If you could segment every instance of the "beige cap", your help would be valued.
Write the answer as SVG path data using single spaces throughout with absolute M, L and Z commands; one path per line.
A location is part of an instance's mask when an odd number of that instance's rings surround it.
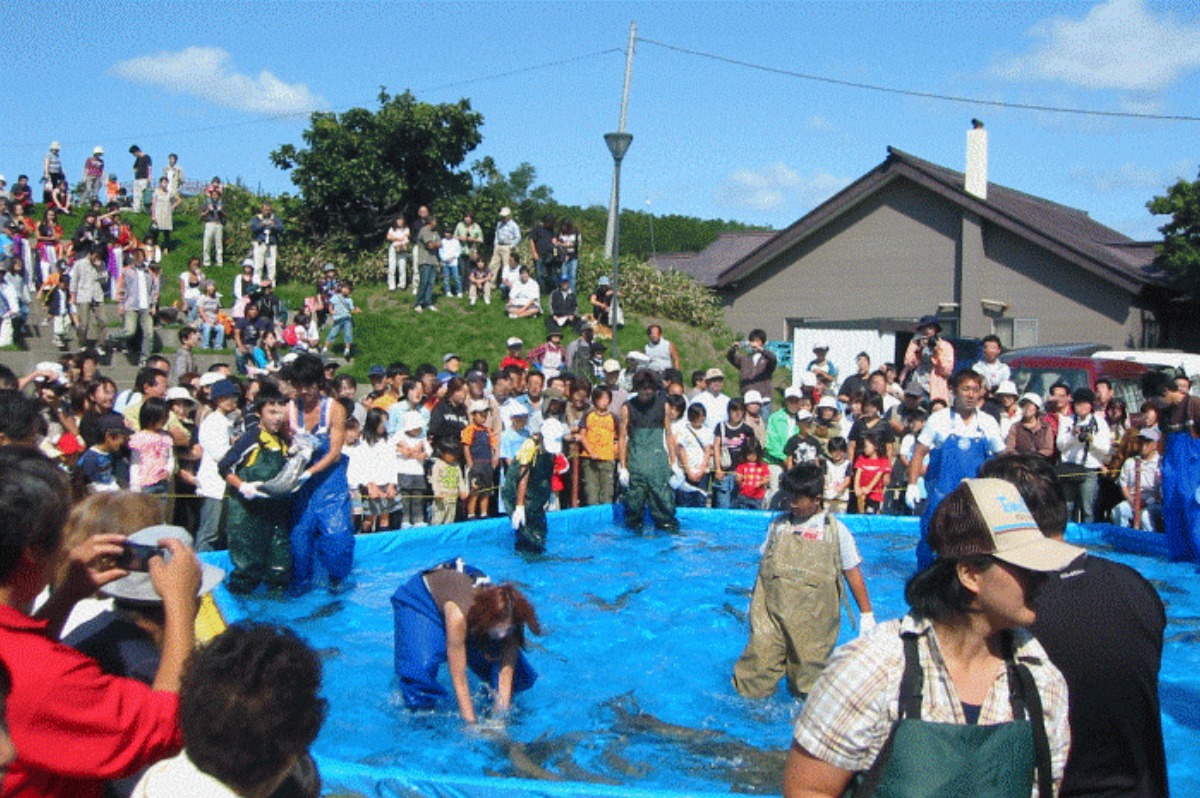
M 616 359 L 609 359 L 605 360 L 602 366 L 604 372 L 618 372 L 622 369 L 620 364 Z
M 96 146 L 93 150 L 93 155 L 103 155 L 105 150 L 100 146 Z
M 1043 572 L 1052 572 L 1064 569 L 1084 553 L 1084 549 L 1044 535 L 1014 485 L 1002 479 L 981 478 L 964 480 L 986 524 L 991 538 L 992 550 L 975 552 L 982 554 L 989 553 L 997 559 L 1028 570 Z M 956 552 L 956 556 L 962 556 L 968 552 Z
M 714 367 L 708 369 L 705 373 L 705 379 L 706 381 L 718 379 L 724 380 L 725 378 L 724 372 L 719 368 Z
M 512 212 L 510 208 L 506 207 L 502 207 L 499 212 L 499 215 L 504 218 L 510 217 Z

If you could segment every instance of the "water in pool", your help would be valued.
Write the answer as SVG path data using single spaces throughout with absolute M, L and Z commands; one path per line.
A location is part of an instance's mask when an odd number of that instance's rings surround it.
M 319 590 L 298 600 L 218 598 L 227 615 L 288 624 L 306 637 L 324 659 L 330 716 L 315 746 L 329 788 L 384 794 L 500 794 L 504 776 L 578 783 L 543 784 L 555 794 L 628 794 L 630 787 L 655 793 L 738 792 L 779 794 L 783 759 L 796 706 L 783 687 L 771 701 L 749 701 L 737 695 L 728 682 L 732 666 L 747 638 L 746 613 L 768 515 L 682 510 L 683 535 L 637 538 L 611 524 L 600 508 L 563 514 L 550 532 L 550 558 L 526 559 L 512 551 L 504 521 L 447 527 L 417 536 L 391 535 L 360 539 L 353 582 L 340 594 Z M 512 744 L 464 732 L 451 698 L 443 712 L 411 713 L 402 708 L 392 670 L 392 591 L 415 571 L 458 555 L 497 578 L 514 581 L 533 601 L 547 634 L 530 637 L 529 658 L 541 675 L 535 688 L 518 696 L 507 727 Z M 1171 615 L 1163 674 L 1164 723 L 1173 793 L 1181 795 L 1200 792 L 1200 756 L 1191 744 L 1199 724 L 1200 601 L 1194 593 L 1195 568 L 1142 557 L 1104 552 L 1142 570 L 1159 588 Z M 913 567 L 914 533 L 859 519 L 854 525 L 877 618 L 883 620 L 903 613 L 902 583 Z M 842 641 L 855 634 L 844 621 Z

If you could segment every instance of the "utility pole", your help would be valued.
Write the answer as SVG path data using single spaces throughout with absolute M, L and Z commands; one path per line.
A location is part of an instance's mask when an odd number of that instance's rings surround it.
M 636 40 L 636 21 L 631 21 L 626 54 L 626 63 L 619 123 L 618 133 L 624 133 L 626 128 L 627 111 L 632 69 Z M 606 231 L 605 248 L 605 257 L 611 259 L 613 254 L 616 231 L 616 216 L 618 212 L 618 175 L 614 174 L 612 190 L 610 196 L 609 212 Z

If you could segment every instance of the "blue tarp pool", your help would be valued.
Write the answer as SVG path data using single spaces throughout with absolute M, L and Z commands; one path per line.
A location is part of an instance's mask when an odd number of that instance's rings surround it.
M 322 655 L 331 713 L 314 748 L 329 795 L 431 796 L 510 795 L 687 795 L 738 792 L 779 794 L 781 766 L 797 706 L 782 688 L 773 700 L 748 702 L 733 691 L 728 676 L 748 634 L 744 616 L 768 517 L 767 513 L 681 509 L 682 535 L 635 537 L 616 525 L 609 506 L 552 513 L 548 557 L 528 559 L 512 551 L 507 519 L 358 537 L 353 577 L 336 593 L 320 588 L 299 599 L 235 597 L 218 587 L 217 602 L 228 622 L 249 618 L 295 627 Z M 413 713 L 402 708 L 392 670 L 392 591 L 415 571 L 459 555 L 496 578 L 515 581 L 532 600 L 548 633 L 532 641 L 528 656 L 541 675 L 536 687 L 516 698 L 506 744 L 487 734 L 466 734 L 451 701 L 442 711 Z M 1069 538 L 1139 569 L 1160 590 L 1170 614 L 1161 690 L 1171 785 L 1175 795 L 1200 794 L 1200 752 L 1193 746 L 1200 723 L 1200 599 L 1194 566 L 1165 562 L 1156 537 L 1100 526 L 1070 530 Z M 864 557 L 864 571 L 879 620 L 897 617 L 904 611 L 903 583 L 914 567 L 916 519 L 848 516 Z M 844 621 L 842 641 L 855 633 Z

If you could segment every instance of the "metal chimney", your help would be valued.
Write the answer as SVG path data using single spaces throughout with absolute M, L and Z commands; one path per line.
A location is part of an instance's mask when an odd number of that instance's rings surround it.
M 988 147 L 987 132 L 984 128 L 983 122 L 977 119 L 971 119 L 972 129 L 967 132 L 967 147 L 965 181 L 965 191 L 983 200 L 987 200 L 988 170 Z

